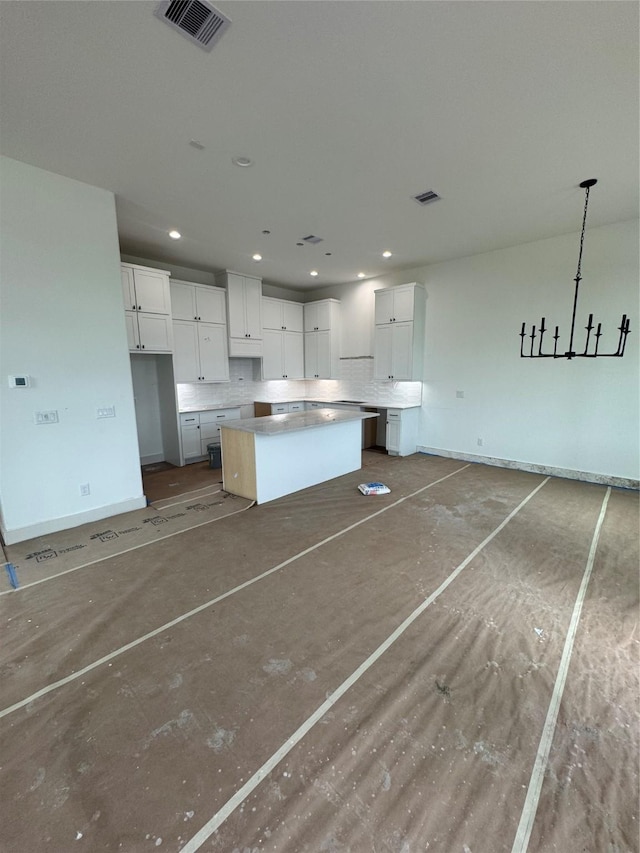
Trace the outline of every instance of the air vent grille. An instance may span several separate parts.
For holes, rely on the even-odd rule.
[[[161,19],[205,50],[210,50],[215,43],[229,26],[231,22],[209,3],[202,0],[162,0],[155,9],[155,15]]]
[[[302,238],[303,241],[310,244],[317,244],[323,241],[323,238],[313,235],[309,235],[307,236]]]
[[[427,190],[413,197],[420,205],[425,205],[438,200],[441,198],[435,191],[431,190]]]

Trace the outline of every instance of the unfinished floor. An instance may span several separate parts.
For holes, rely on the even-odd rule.
[[[6,853],[125,851],[172,851],[382,853],[496,853],[502,851],[637,853],[639,782],[638,493],[423,455],[401,459],[365,453],[366,469],[0,596],[2,623],[1,779],[4,810],[0,846]],[[356,486],[363,481],[379,480],[391,487],[391,495],[362,497]]]

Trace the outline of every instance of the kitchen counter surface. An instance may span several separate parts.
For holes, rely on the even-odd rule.
[[[421,403],[399,403],[384,401],[377,401],[333,400],[315,397],[280,397],[276,400],[268,400],[256,399],[254,402],[272,404],[296,402],[308,402],[321,403],[330,406],[335,403],[384,409],[401,409],[420,408]]]
[[[216,404],[205,406],[202,405],[189,407],[179,407],[178,414],[199,412],[242,408],[242,406],[251,405],[246,403],[226,403],[224,404]]]
[[[341,423],[378,417],[378,413],[370,413],[347,409],[322,408],[312,410],[230,421],[221,424],[221,429],[252,433],[258,435],[278,435],[289,432],[293,432],[335,423]]]

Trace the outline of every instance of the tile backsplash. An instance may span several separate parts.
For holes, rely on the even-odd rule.
[[[226,383],[186,383],[177,385],[178,404],[180,409],[195,409],[214,405],[231,406],[248,406],[256,400],[271,402],[299,399],[351,399],[383,404],[400,403],[420,405],[422,394],[422,382],[410,382],[379,381],[373,379],[373,358],[369,357],[340,359],[341,378],[334,380],[285,380],[263,381],[260,377],[261,361],[256,359],[231,358],[229,362],[230,368],[230,381]]]

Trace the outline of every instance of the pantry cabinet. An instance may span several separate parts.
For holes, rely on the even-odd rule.
[[[121,264],[121,275],[126,326],[129,350],[133,352],[160,353],[172,352],[172,330],[169,280],[170,272],[131,264]]]
[[[423,285],[411,283],[391,288],[375,291],[374,372],[374,379],[380,380],[415,381],[422,379],[423,367],[425,315],[426,296]]]
[[[221,288],[184,282],[172,282],[170,290],[173,319],[173,333],[174,353],[173,357],[175,381],[180,383],[229,381],[226,315],[226,292]]]
[[[262,357],[263,353],[262,324],[262,286],[261,279],[245,276],[227,271],[218,277],[216,281],[224,285],[227,292],[227,316],[229,348],[229,356],[236,357]]]
[[[339,378],[340,339],[340,301],[332,298],[304,304],[304,374],[307,379],[332,379]]]

